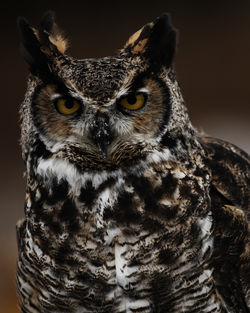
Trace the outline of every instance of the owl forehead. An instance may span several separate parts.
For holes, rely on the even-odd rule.
[[[93,101],[101,104],[106,102],[115,97],[118,92],[122,89],[124,85],[129,84],[138,73],[145,68],[141,65],[130,62],[124,58],[114,57],[104,57],[106,58],[79,60],[75,60],[71,66],[70,76],[68,77],[78,90],[82,91],[85,97],[90,99]]]

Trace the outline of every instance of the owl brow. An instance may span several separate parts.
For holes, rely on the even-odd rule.
[[[63,90],[68,89],[65,85],[63,80],[56,71],[52,71],[54,72],[50,72],[48,75],[44,76],[41,78],[43,86],[44,85],[55,85],[59,88],[57,89]]]
[[[130,88],[124,89],[119,91],[115,98],[116,99],[109,104],[111,104],[115,102],[120,100],[122,98],[127,96],[132,93],[143,93],[147,95],[150,93],[148,89],[146,87],[142,87],[138,89]]]
[[[55,93],[51,95],[50,100],[53,101],[57,99],[62,97],[63,95],[60,93]]]
[[[145,87],[143,87],[139,89],[136,91],[143,93],[149,94],[149,90]]]
[[[65,82],[64,84],[58,76],[58,81],[53,85],[56,85],[57,92],[51,95],[50,99],[53,100],[55,100],[61,97],[69,97],[67,96],[73,97],[77,99],[82,100],[78,93],[73,89],[65,85]]]
[[[128,86],[129,91],[133,92],[145,87],[144,80],[147,78],[151,77],[152,75],[151,71],[148,68],[148,70],[141,72],[135,76],[131,83],[130,82],[129,88]]]
[[[68,92],[64,93],[59,93],[57,92],[51,95],[50,100],[53,102],[58,99],[61,98],[67,97],[71,97],[75,99],[76,99],[82,103],[84,102],[84,103],[86,102],[84,98],[79,96],[80,95],[76,92],[69,89]]]

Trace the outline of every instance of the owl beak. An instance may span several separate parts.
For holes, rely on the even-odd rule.
[[[103,158],[107,158],[107,153],[108,147],[110,144],[112,140],[112,138],[109,124],[109,120],[108,116],[104,113],[98,112],[95,117],[93,123],[92,123],[90,132],[92,140],[97,147],[98,149],[101,153],[103,157]]]

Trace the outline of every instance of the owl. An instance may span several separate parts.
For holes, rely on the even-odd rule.
[[[176,32],[167,13],[147,24],[130,37],[122,49],[114,56],[92,59],[76,59],[66,54],[67,42],[57,26],[52,11],[44,15],[38,28],[32,28],[24,18],[19,19],[22,53],[29,66],[30,71],[26,95],[21,107],[21,138],[22,154],[26,167],[27,182],[25,208],[25,218],[17,223],[18,258],[17,265],[17,285],[22,313],[178,313],[182,312],[191,313],[246,313],[250,311],[249,189],[250,181],[250,164],[248,155],[232,144],[200,134],[191,124],[186,106],[179,88],[173,66],[176,44]]]

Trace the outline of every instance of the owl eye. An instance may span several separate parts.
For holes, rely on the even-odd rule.
[[[80,103],[76,99],[72,98],[59,98],[55,100],[55,106],[58,112],[64,115],[70,115],[75,113],[79,110],[81,106]]]
[[[142,93],[137,93],[139,94],[131,94],[127,96],[122,98],[119,102],[120,106],[128,110],[134,111],[137,110],[141,109],[144,105],[146,101],[146,95]]]

